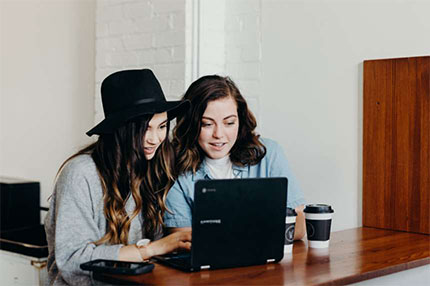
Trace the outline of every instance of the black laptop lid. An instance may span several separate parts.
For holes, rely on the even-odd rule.
[[[255,178],[249,179],[201,180],[196,182],[195,191],[192,230],[192,268],[222,268],[261,264],[273,261],[280,261],[283,257],[287,188],[287,178]]]

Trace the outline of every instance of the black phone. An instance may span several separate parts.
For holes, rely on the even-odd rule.
[[[155,266],[151,263],[147,262],[134,262],[111,260],[98,259],[96,260],[89,261],[80,265],[81,269],[100,273],[119,274],[132,275],[136,275],[151,272]]]

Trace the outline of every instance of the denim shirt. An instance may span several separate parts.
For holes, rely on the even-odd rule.
[[[286,158],[281,146],[273,140],[260,138],[260,140],[266,148],[266,154],[258,164],[250,166],[250,165],[242,167],[233,165],[233,173],[236,178],[254,178],[277,177],[286,177],[288,181],[287,206],[293,208],[300,206],[305,204],[304,196],[298,185],[297,181],[290,169]],[[164,215],[164,222],[166,227],[191,227],[192,223],[192,213],[194,197],[194,185],[197,180],[208,179],[212,179],[211,175],[207,169],[204,160],[196,173],[190,172],[180,175],[175,183],[169,191],[166,200],[166,205],[169,211],[166,211]]]

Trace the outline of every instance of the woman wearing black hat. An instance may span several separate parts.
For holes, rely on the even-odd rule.
[[[95,259],[139,261],[180,248],[190,249],[191,233],[187,232],[176,233],[162,238],[162,218],[166,209],[165,202],[167,191],[173,183],[172,166],[172,154],[170,144],[166,139],[169,129],[169,121],[189,109],[189,101],[166,101],[160,85],[152,71],[145,69],[120,71],[110,75],[102,83],[101,91],[105,119],[87,133],[90,137],[94,134],[100,135],[97,141],[73,155],[61,166],[50,204],[50,210],[45,220],[45,226],[49,250],[48,262],[49,282],[54,285],[75,284],[91,284],[90,273],[80,270],[80,264]]]

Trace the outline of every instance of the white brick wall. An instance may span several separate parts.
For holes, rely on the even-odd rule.
[[[96,116],[95,121],[99,122],[103,117],[100,94],[100,83],[108,74],[121,69],[147,67],[153,69],[159,80],[167,97],[171,99],[178,99],[194,79],[207,74],[229,75],[238,85],[255,115],[259,118],[259,102],[261,94],[261,0],[101,0],[97,0],[96,23]]]
[[[261,65],[262,61],[261,50],[261,0],[199,0],[199,28],[198,51],[198,60],[199,76],[210,74],[228,75],[235,81],[242,93],[246,98],[251,109],[257,118],[259,118],[259,102],[262,91],[261,88]]]
[[[260,122],[259,102],[262,95],[261,80],[262,52],[261,51],[262,44],[261,35],[261,0],[235,0],[235,1],[226,1],[225,28],[226,39],[225,48],[226,53],[225,58],[225,74],[229,75],[236,83],[247,101],[250,108],[256,117],[258,122]],[[261,126],[257,129],[261,130]]]
[[[159,80],[168,99],[178,99],[185,90],[186,67],[189,63],[189,59],[186,59],[186,34],[190,29],[186,30],[186,8],[190,0],[97,0],[96,17],[96,67],[95,122],[97,123],[102,120],[104,116],[101,102],[100,87],[102,80],[111,73],[122,69],[145,68],[152,68]]]

